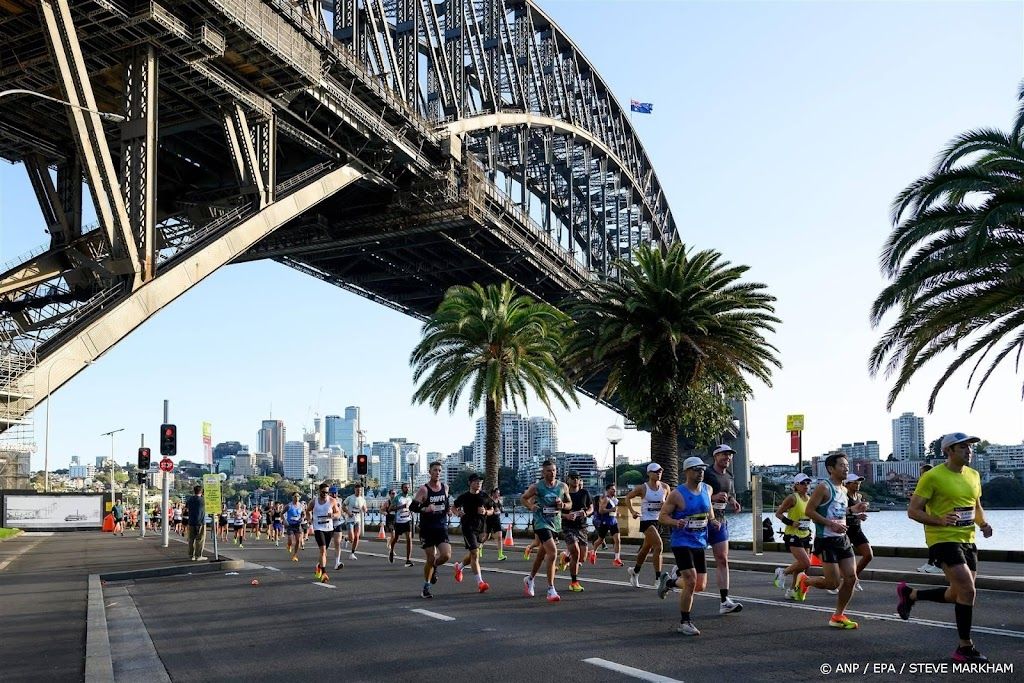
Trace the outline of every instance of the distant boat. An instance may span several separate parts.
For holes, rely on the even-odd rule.
[[[82,514],[76,510],[76,513],[69,515],[64,518],[64,521],[68,522],[72,522],[83,521],[87,520],[87,516]]]

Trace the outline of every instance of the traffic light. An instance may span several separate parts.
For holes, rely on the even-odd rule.
[[[160,438],[160,454],[166,456],[176,455],[176,425],[172,424],[162,424]]]
[[[357,475],[367,475],[367,467],[368,459],[365,454],[358,454],[357,457]]]
[[[147,447],[140,447],[138,450],[138,469],[143,472],[149,471],[151,458],[151,449]]]

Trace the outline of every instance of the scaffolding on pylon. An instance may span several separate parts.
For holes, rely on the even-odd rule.
[[[36,365],[36,352],[16,349],[7,339],[0,337],[0,489],[27,489],[31,487],[30,482],[31,454],[35,451],[35,443],[33,423],[27,407],[31,405],[34,391],[31,379],[34,375],[32,371]]]

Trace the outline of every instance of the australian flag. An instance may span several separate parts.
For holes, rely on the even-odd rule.
[[[646,103],[635,100],[630,100],[630,106],[631,112],[646,114],[653,114],[653,103]]]

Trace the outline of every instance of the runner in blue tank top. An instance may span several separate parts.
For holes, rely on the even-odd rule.
[[[706,553],[709,529],[717,529],[720,525],[711,502],[711,487],[703,482],[706,465],[699,457],[689,457],[683,463],[685,482],[670,492],[659,514],[659,522],[672,530],[671,537],[671,546],[679,572],[678,579],[670,579],[667,572],[660,574],[657,591],[659,598],[663,599],[669,590],[679,585],[681,589],[680,600],[680,622],[676,632],[691,636],[700,635],[700,631],[692,624],[691,615],[694,593],[705,589],[707,582]]]
[[[557,554],[555,535],[561,531],[561,508],[571,508],[572,502],[566,484],[556,480],[556,467],[553,461],[545,460],[542,464],[542,479],[530,486],[521,498],[522,504],[529,510],[533,512],[535,537],[539,545],[538,554],[534,561],[530,575],[524,578],[524,594],[529,597],[534,597],[534,581],[543,563],[549,584],[547,595],[548,602],[557,602],[561,599],[554,586],[555,572],[554,560]]]

